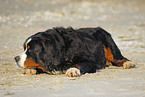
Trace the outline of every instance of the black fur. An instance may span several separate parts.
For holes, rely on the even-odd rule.
[[[67,28],[59,27],[57,28],[50,29],[44,32],[40,32],[28,38],[24,44],[24,49],[26,49],[26,44],[27,40],[31,38],[32,40],[27,44],[30,46],[30,50],[29,48],[26,53],[28,58],[30,58],[41,66],[47,69],[48,71],[59,70],[61,71],[69,69],[71,67],[79,66],[82,74],[87,73],[92,73],[96,72],[96,69],[101,69],[106,67],[106,58],[104,52],[104,45],[107,49],[108,47],[112,50],[113,56],[115,60],[118,60],[127,59],[122,56],[120,51],[114,42],[110,34],[103,29],[99,27],[95,28],[83,28],[74,30],[73,28]],[[39,61],[41,60],[42,62]]]

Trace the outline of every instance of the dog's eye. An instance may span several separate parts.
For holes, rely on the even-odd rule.
[[[28,49],[28,52],[32,52],[32,50],[30,49]]]

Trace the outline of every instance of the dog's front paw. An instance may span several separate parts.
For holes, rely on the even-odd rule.
[[[23,74],[29,74],[36,75],[37,74],[37,70],[35,69],[24,69],[23,72]]]
[[[123,68],[126,69],[134,68],[135,67],[135,63],[134,63],[130,61],[127,61],[123,63]]]
[[[66,75],[70,77],[77,77],[81,75],[80,70],[77,68],[70,68],[66,71]]]

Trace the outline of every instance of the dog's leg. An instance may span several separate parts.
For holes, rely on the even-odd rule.
[[[97,33],[94,33],[94,36],[101,41],[102,41],[102,42],[104,45],[104,51],[106,59],[106,60],[111,62],[115,65],[117,65],[122,66],[122,67],[127,69],[132,68],[136,67],[135,66],[135,64],[126,58],[121,54],[121,52],[114,41],[111,36],[108,32],[101,28],[97,28],[99,29],[95,32]]]
[[[66,71],[66,75],[70,77],[77,77],[83,75],[81,74],[90,73],[95,73],[97,68],[97,66],[96,68],[97,64],[93,64],[89,62],[83,62],[85,63],[80,63],[73,65],[74,66],[70,68]]]
[[[69,68],[66,72],[66,75],[69,77],[79,77],[81,74],[80,69],[79,69],[75,67],[71,67],[73,68]]]
[[[37,70],[33,68],[28,68],[23,70],[23,74],[29,74],[36,75],[37,74]]]

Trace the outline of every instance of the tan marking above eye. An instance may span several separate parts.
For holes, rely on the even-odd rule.
[[[43,61],[39,60],[40,63],[43,63],[41,62]]]
[[[31,47],[28,45],[27,48],[28,49]]]

